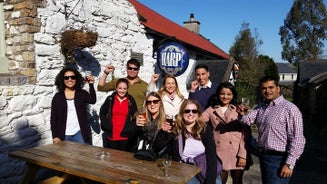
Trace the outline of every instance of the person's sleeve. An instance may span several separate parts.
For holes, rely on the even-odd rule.
[[[247,153],[245,145],[245,134],[244,134],[245,132],[243,131],[240,142],[239,147],[239,149],[237,155],[238,157],[246,159],[247,157]],[[241,124],[240,126],[242,126]]]
[[[152,83],[149,83],[147,86],[147,96],[150,92],[155,91],[157,92],[158,90],[157,85]]]
[[[200,119],[201,117],[201,120],[205,122],[209,122],[210,118],[210,107],[208,108],[202,113]]]
[[[86,99],[86,102],[90,104],[95,104],[96,102],[96,95],[94,87],[94,86],[93,82],[92,85],[90,82],[89,87],[89,92]]]
[[[130,116],[126,118],[129,118],[129,123],[131,123],[131,125],[130,125],[128,130],[129,134],[129,139],[132,138],[134,138],[136,136],[137,132],[136,120],[137,106],[135,101],[133,97],[130,96],[131,105],[130,106]]]
[[[240,122],[249,126],[253,125],[255,122],[257,115],[257,114],[259,110],[260,109],[256,108],[252,110],[252,111],[245,115],[243,115],[240,121]]]
[[[212,128],[210,126],[206,126],[206,129],[204,133],[203,141],[205,148],[206,158],[207,164],[206,179],[205,183],[210,184],[215,184],[215,181],[217,177],[217,160],[218,158],[216,154],[216,146],[214,141]]]
[[[118,79],[113,79],[115,80],[111,80],[111,81],[106,83],[102,86],[98,84],[97,86],[97,90],[100,91],[106,92],[114,90],[115,88],[116,83]]]
[[[196,91],[194,92],[189,92],[189,94],[188,98],[191,99],[196,99]]]
[[[57,108],[56,102],[55,100],[56,96],[52,99],[51,108],[50,124],[51,127],[52,137],[53,138],[58,137],[56,133],[57,131],[57,120],[58,114],[57,116],[57,111],[56,106]]]
[[[303,122],[302,115],[298,108],[295,105],[289,110],[288,121],[287,131],[288,135],[289,145],[287,149],[288,155],[286,162],[288,164],[290,164],[294,166],[296,162],[300,157],[304,150],[305,142],[305,138],[303,134]]]
[[[109,99],[107,96],[107,98],[102,106],[101,106],[99,114],[100,114],[100,121],[101,129],[104,131],[108,131],[109,129],[109,124],[108,120],[109,122],[108,118],[110,118],[106,115],[108,115],[109,105]]]

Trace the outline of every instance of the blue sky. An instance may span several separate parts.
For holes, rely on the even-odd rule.
[[[195,20],[200,22],[200,34],[201,34],[227,53],[234,42],[236,37],[239,33],[242,22],[248,22],[252,33],[254,33],[255,28],[259,34],[259,38],[263,41],[263,45],[259,48],[260,54],[268,55],[269,57],[273,58],[275,62],[288,62],[282,60],[281,57],[282,46],[280,42],[279,29],[284,23],[284,21],[293,4],[293,0],[137,0],[141,3],[174,22],[182,26],[184,21],[189,21],[190,13],[194,13]]]

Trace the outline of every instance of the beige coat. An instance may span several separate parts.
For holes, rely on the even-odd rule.
[[[240,157],[246,159],[246,153],[244,137],[244,125],[240,124],[238,114],[234,105],[230,105],[224,114],[220,106],[218,108],[214,108],[210,107],[205,110],[202,115],[201,118],[203,121],[208,122],[210,121],[213,127],[214,137],[216,145],[216,150],[217,154],[222,161],[223,169],[225,170],[238,169],[242,169],[242,167],[236,167],[237,162],[237,158]]]

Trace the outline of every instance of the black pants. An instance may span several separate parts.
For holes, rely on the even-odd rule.
[[[228,179],[228,177],[229,171],[232,179],[232,183],[235,184],[242,184],[242,179],[244,171],[244,170],[239,169],[237,170],[228,170],[230,171],[223,170],[221,173],[222,184],[226,184],[226,183]]]

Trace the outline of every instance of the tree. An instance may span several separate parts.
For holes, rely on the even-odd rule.
[[[279,74],[277,66],[274,61],[273,59],[268,56],[264,55],[259,55],[259,57],[257,59],[258,62],[264,65],[263,67],[264,69],[262,76],[260,78],[264,76],[265,75],[273,76],[277,79],[279,80]]]
[[[252,105],[260,99],[258,92],[259,79],[266,75],[272,75],[279,78],[279,75],[277,67],[273,59],[265,55],[259,55],[259,47],[263,44],[263,40],[259,39],[259,35],[254,28],[254,36],[249,28],[249,23],[242,23],[241,29],[239,33],[240,34],[235,37],[235,41],[230,50],[230,54],[239,64],[239,75],[236,82],[236,89],[240,97],[250,97]]]
[[[241,63],[248,62],[253,62],[256,58],[258,55],[258,48],[263,44],[262,40],[258,39],[258,34],[255,28],[255,34],[253,38],[251,31],[249,27],[249,23],[245,22],[244,21],[241,25],[241,30],[239,31],[239,35],[236,36],[235,41],[233,45],[230,49],[229,52],[232,57],[241,64]]]
[[[259,35],[255,28],[253,36],[249,27],[249,23],[243,22],[239,34],[235,37],[235,41],[229,51],[231,57],[232,57],[238,62],[239,66],[239,75],[236,82],[236,89],[240,97],[250,97],[252,105],[256,100],[257,88],[259,77],[263,76],[263,71],[265,71],[265,66],[257,60],[259,52],[259,48],[263,43],[263,41],[259,39]]]
[[[280,40],[283,47],[282,54],[282,59],[286,60],[290,63],[294,63],[295,64],[299,61],[304,60],[308,61],[313,60],[313,61],[317,60],[320,55],[322,55],[324,45],[323,41],[327,39],[327,17],[326,8],[322,0],[295,0],[289,13],[284,21],[284,25],[280,27],[279,35],[282,36]]]

